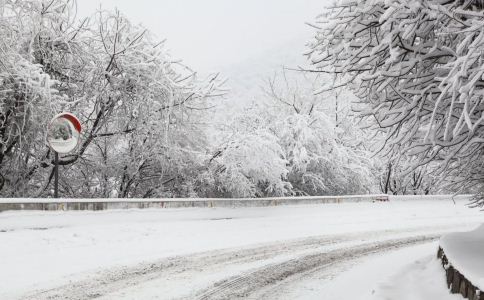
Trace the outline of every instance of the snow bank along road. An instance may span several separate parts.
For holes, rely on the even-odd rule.
[[[352,270],[353,266],[405,249],[426,249],[420,254],[435,256],[436,246],[418,248],[434,241],[444,232],[474,229],[484,218],[481,212],[465,207],[465,201],[459,200],[456,205],[449,199],[439,200],[426,199],[417,201],[403,200],[381,203],[357,203],[246,208],[138,210],[90,212],[12,212],[0,213],[0,299],[232,299],[241,298],[264,299],[324,298],[324,283],[335,281]],[[369,282],[376,281],[371,272],[366,272],[360,280]],[[349,291],[347,287],[338,291],[347,297]],[[333,291],[330,299],[337,299],[337,292]]]

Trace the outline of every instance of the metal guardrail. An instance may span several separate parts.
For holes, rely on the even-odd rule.
[[[0,199],[0,212],[14,210],[32,210],[51,211],[74,210],[90,210],[94,211],[116,209],[177,208],[202,207],[208,208],[219,207],[259,207],[285,205],[320,204],[358,202],[366,202],[389,201],[388,195],[351,195],[349,196],[321,196],[299,197],[248,198],[236,198],[232,199],[222,198],[194,198],[172,199],[124,199],[120,198],[100,199],[39,199],[33,198],[27,199],[23,198],[15,199]]]

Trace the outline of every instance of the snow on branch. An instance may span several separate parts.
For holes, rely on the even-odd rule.
[[[76,19],[76,0],[3,0],[0,9],[0,175],[3,179],[0,188],[1,195],[18,196],[41,196],[50,194],[48,188],[53,176],[53,156],[45,142],[45,131],[50,118],[61,111],[69,111],[79,116],[83,127],[81,143],[76,151],[60,158],[60,165],[65,169],[64,180],[60,182],[62,195],[70,196],[148,196],[157,194],[157,187],[169,184],[168,178],[181,178],[186,165],[197,166],[190,160],[197,160],[204,147],[203,135],[195,124],[200,118],[198,111],[214,107],[213,99],[223,94],[222,82],[217,75],[201,80],[193,71],[171,58],[163,43],[158,42],[146,28],[133,24],[118,11],[98,11],[92,18]],[[186,180],[180,179],[176,184],[183,187]]]
[[[358,111],[365,117],[372,118],[380,129],[387,133],[386,148],[390,156],[398,156],[401,152],[415,156],[413,168],[435,161],[439,162],[438,172],[459,179],[459,189],[472,188],[483,184],[484,168],[484,15],[481,1],[421,1],[407,0],[385,1],[356,1],[341,0],[320,17],[315,25],[318,29],[309,54],[310,59],[317,72],[335,73],[346,86],[351,87],[362,103]]]

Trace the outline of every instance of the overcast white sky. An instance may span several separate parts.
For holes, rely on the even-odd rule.
[[[161,39],[167,38],[169,47],[173,57],[183,59],[185,63],[195,69],[204,73],[222,69],[263,53],[269,53],[281,45],[291,45],[291,41],[300,41],[310,37],[313,32],[305,23],[314,19],[329,1],[325,0],[157,0],[80,0],[78,4],[79,13],[84,16],[95,12],[100,5],[105,9],[116,7],[136,23],[141,23],[150,29]],[[303,45],[294,45],[294,55],[300,55],[299,50]]]

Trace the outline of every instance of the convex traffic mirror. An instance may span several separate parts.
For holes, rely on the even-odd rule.
[[[80,140],[81,125],[78,119],[73,115],[69,113],[62,113],[55,116],[51,121],[48,128],[47,139],[48,144],[54,151],[58,153],[65,154],[70,152],[74,150],[77,146]]]

